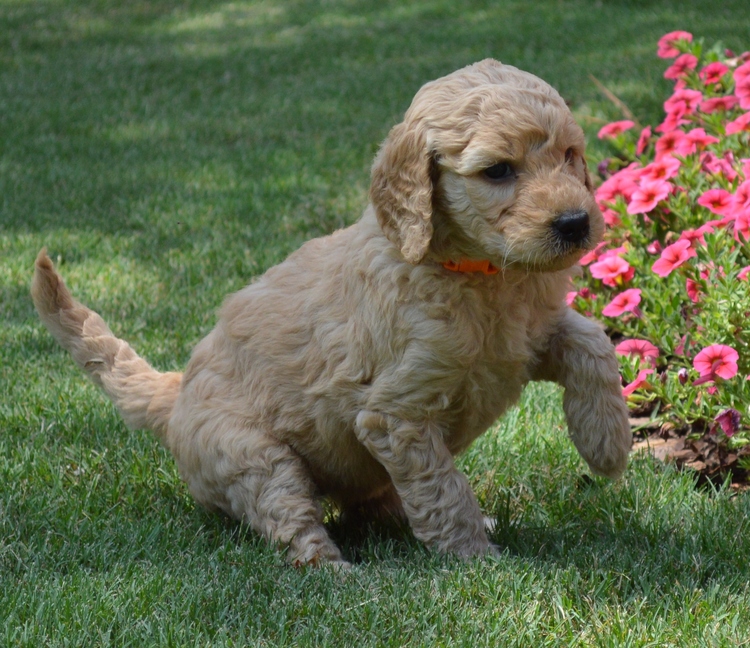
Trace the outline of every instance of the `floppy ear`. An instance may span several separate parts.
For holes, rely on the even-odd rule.
[[[370,197],[380,225],[388,239],[395,244],[409,263],[418,264],[426,254],[433,233],[432,216],[432,194],[431,157],[428,150],[424,128],[421,124],[408,124],[404,122],[393,127],[375,159],[372,170]]]

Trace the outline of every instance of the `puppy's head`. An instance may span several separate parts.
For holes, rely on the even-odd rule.
[[[408,262],[417,263],[428,255],[437,260],[464,258],[489,260],[498,267],[517,266],[536,271],[558,270],[574,264],[586,250],[592,249],[603,233],[603,219],[596,204],[584,157],[584,136],[558,92],[537,77],[489,59],[422,86],[402,122],[393,128],[378,154],[372,169],[371,200],[386,236],[399,248]]]

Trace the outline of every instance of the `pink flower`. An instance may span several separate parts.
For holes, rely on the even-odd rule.
[[[680,130],[669,129],[658,141],[656,149],[657,153],[656,158],[658,160],[670,153],[684,157],[696,152],[697,148],[703,148],[709,144],[718,143],[718,139],[707,134],[703,128],[697,128],[685,133]],[[680,121],[678,125],[689,123],[686,121]],[[660,127],[656,130],[666,130]]]
[[[641,300],[641,293],[640,289],[629,289],[620,293],[602,310],[602,314],[608,317],[617,317],[621,315],[625,312],[633,312],[638,316],[638,306]]]
[[[742,211],[735,215],[733,226],[734,232],[734,239],[741,243],[750,241],[750,210]]]
[[[726,124],[726,129],[725,131],[727,135],[735,134],[746,130],[750,130],[750,111],[742,115],[736,119]]]
[[[655,130],[660,133],[667,133],[675,131],[681,126],[689,123],[689,120],[683,118],[684,115],[678,112],[674,112],[672,113],[668,113],[665,119]]]
[[[648,145],[650,138],[652,134],[652,130],[650,126],[646,126],[641,132],[638,140],[636,146],[636,155],[640,156],[644,153]]]
[[[725,65],[719,62],[714,62],[705,66],[699,73],[699,77],[703,80],[705,84],[714,84],[720,82],[723,76],[727,73],[729,68]]]
[[[679,41],[683,41],[687,43],[692,42],[694,36],[690,33],[685,31],[674,31],[664,35],[659,39],[658,44],[657,56],[661,58],[674,58],[680,54],[680,50],[675,47],[674,44]]]
[[[614,227],[620,224],[621,220],[618,213],[615,211],[609,208],[602,210],[602,216],[606,225],[610,227]]]
[[[661,244],[657,239],[648,244],[646,247],[647,252],[652,255],[661,254],[663,248]]]
[[[718,424],[727,437],[731,437],[738,431],[740,426],[741,416],[739,412],[732,408],[730,408],[725,410],[718,415],[714,419]],[[712,432],[715,430],[712,427]]]
[[[654,369],[644,369],[640,370],[635,380],[624,387],[622,391],[624,397],[626,397],[630,395],[638,389],[647,388],[653,388],[647,381],[647,376],[653,373]]]
[[[738,185],[737,189],[734,193],[734,199],[737,206],[743,208],[750,207],[750,180],[744,180]]]
[[[731,182],[737,177],[737,173],[732,165],[734,157],[732,151],[726,151],[724,157],[718,158],[711,152],[704,152],[701,158],[702,162],[702,168],[706,173],[713,174],[721,174]]]
[[[705,234],[714,231],[716,223],[716,221],[710,221],[699,228],[694,230],[689,229],[682,232],[678,240],[686,240],[690,242],[690,247],[695,248],[699,243],[705,246]]]
[[[672,189],[672,185],[668,182],[660,180],[652,181],[644,180],[633,193],[631,201],[627,208],[627,213],[632,214],[647,213],[653,210],[659,202],[667,197],[670,193]]]
[[[687,139],[698,147],[703,148],[708,145],[720,142],[718,138],[708,135],[703,128],[694,128],[686,134]]]
[[[736,189],[733,199],[735,211],[742,211],[750,209],[750,180],[745,180]]]
[[[734,70],[733,77],[736,84],[743,84],[750,81],[750,60],[739,66]]]
[[[662,135],[657,141],[655,147],[657,160],[664,156],[676,153],[679,155],[683,155],[681,147],[683,142],[687,139],[685,133],[679,130],[673,130]]]
[[[700,295],[699,284],[695,280],[688,278],[686,281],[686,290],[688,295],[692,302],[696,303],[700,300]]]
[[[670,113],[675,113],[681,116],[694,113],[703,99],[703,95],[700,91],[688,89],[682,89],[674,92],[672,96],[664,103],[665,112]]]
[[[600,208],[606,207],[606,203],[610,203],[615,201],[618,195],[622,195],[626,202],[629,202],[633,193],[637,187],[637,177],[641,170],[639,166],[634,163],[625,168],[613,175],[600,185],[596,192],[595,197]]]
[[[725,228],[733,223],[735,219],[735,216],[731,215],[730,216],[726,216],[721,219],[716,219],[705,222],[707,223],[703,227],[709,226],[712,228]]]
[[[582,298],[585,302],[596,298],[596,295],[592,293],[588,287],[584,287],[577,291],[571,291],[566,294],[566,303],[568,306],[572,306],[577,298]]]
[[[591,273],[594,278],[601,279],[604,284],[613,287],[623,284],[633,278],[635,271],[623,258],[615,255],[609,255],[592,264],[590,268]]]
[[[695,385],[702,384],[706,382],[713,381],[718,377],[726,380],[730,379],[736,375],[738,371],[738,367],[737,362],[739,358],[738,352],[733,348],[726,345],[718,344],[714,344],[705,348],[696,355],[692,364],[701,377],[693,383]]]
[[[738,98],[733,95],[724,96],[711,98],[701,102],[699,107],[701,111],[708,114],[721,110],[722,111],[728,111],[735,107],[738,103]]]
[[[712,189],[703,193],[697,200],[698,204],[707,208],[712,212],[723,216],[728,214],[732,209],[734,205],[734,200],[732,194],[725,190],[721,189]]]
[[[676,80],[674,84],[674,90],[681,90],[687,88],[687,82],[685,78],[681,78],[677,80]]]
[[[605,242],[600,242],[595,248],[584,255],[579,261],[579,265],[585,266],[592,262],[596,260],[603,249],[608,244]]]
[[[681,239],[676,242],[666,247],[662,252],[660,259],[655,262],[652,266],[652,270],[661,277],[666,277],[674,270],[689,259],[696,256],[696,252],[692,249],[690,241],[685,239]]]
[[[748,61],[735,69],[733,76],[735,83],[735,93],[739,100],[740,107],[745,110],[750,110],[750,61]]]
[[[748,280],[748,274],[750,274],[750,265],[742,268],[738,273],[737,278],[744,281]]]
[[[627,251],[625,246],[618,246],[620,247],[607,249],[602,252],[599,259],[604,259],[613,256],[621,256]]]
[[[629,120],[623,120],[608,124],[601,128],[598,133],[598,139],[613,138],[631,128],[635,125],[633,121]]]
[[[697,57],[688,53],[678,56],[674,63],[666,70],[663,76],[668,79],[679,79],[684,76],[689,72],[697,67],[698,61]]]
[[[615,349],[616,353],[622,355],[635,356],[644,361],[652,361],[659,357],[659,352],[658,348],[648,341],[640,339],[628,339],[618,344]]]
[[[708,265],[702,265],[699,274],[702,279],[707,280],[711,277],[711,273],[714,272],[720,277],[725,278],[726,274],[722,266],[716,267],[712,260]]]
[[[702,93],[698,91],[685,88],[678,88],[673,94],[664,104],[664,108],[667,115],[665,120],[656,130],[660,132],[669,132],[675,130],[680,126],[689,122],[683,117],[694,113],[703,99]]]
[[[653,181],[664,180],[668,180],[677,176],[682,164],[678,159],[671,156],[666,156],[644,167],[640,177],[641,181],[646,180]]]

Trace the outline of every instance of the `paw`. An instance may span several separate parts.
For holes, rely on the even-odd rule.
[[[470,560],[476,558],[496,560],[500,560],[502,557],[502,549],[497,545],[490,542],[478,544],[472,547],[464,547],[450,552],[465,560]]]
[[[498,561],[502,559],[502,551],[500,547],[494,543],[490,543],[488,549],[486,553],[486,557],[492,560]]]
[[[336,571],[347,571],[351,569],[352,565],[344,559],[330,560],[318,555],[316,555],[307,560],[297,559],[291,562],[293,567],[298,568],[308,567],[319,568],[328,567]]]
[[[493,546],[489,541],[483,527],[477,527],[471,534],[467,533],[470,529],[463,529],[464,533],[459,537],[444,537],[431,541],[421,538],[431,549],[443,554],[454,555],[464,560],[470,560],[474,558],[480,558],[494,553]]]
[[[312,528],[309,532],[301,533],[294,537],[287,547],[287,560],[293,567],[320,567],[329,565],[338,570],[351,569],[351,564],[344,559],[339,549],[330,539],[323,528]]]
[[[577,448],[594,474],[614,479],[621,477],[627,467],[628,459],[632,443],[632,434],[628,417],[627,407],[624,400],[619,395],[610,397],[605,403],[606,407],[599,406],[599,415],[586,421],[588,432],[584,433],[577,431],[571,425],[571,435]]]

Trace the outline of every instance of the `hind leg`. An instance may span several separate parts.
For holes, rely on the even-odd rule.
[[[255,532],[285,550],[288,561],[295,565],[316,565],[328,562],[343,566],[347,565],[323,524],[323,510],[316,496],[316,489],[309,471],[300,456],[289,446],[256,428],[249,428],[241,421],[222,413],[183,406],[172,420],[173,429],[186,429],[186,434],[170,436],[170,447],[191,493],[198,502],[210,509],[220,509],[232,517],[247,523]]]
[[[274,441],[253,449],[253,455],[247,459],[244,469],[227,489],[226,494],[227,502],[234,517],[247,521],[254,530],[270,541],[285,548],[288,561],[296,566],[332,563],[341,566],[349,566],[323,526],[323,510],[315,496],[315,486],[301,458],[288,446]]]

